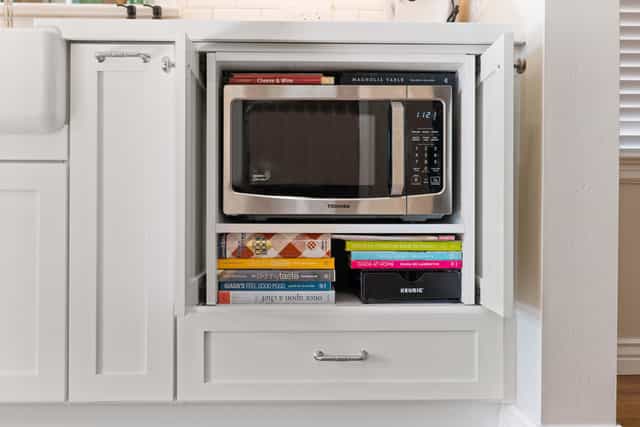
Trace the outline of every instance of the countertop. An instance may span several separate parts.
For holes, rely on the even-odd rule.
[[[212,21],[194,20],[164,20],[160,21],[146,20],[134,21],[106,19],[39,19],[35,21],[35,26],[53,26],[58,28],[66,39],[74,42],[91,41],[118,42],[125,41],[146,42],[172,42],[185,33],[195,42],[280,42],[315,43],[441,44],[490,45],[503,33],[511,31],[509,26],[464,23],[448,24],[391,22],[321,22]]]

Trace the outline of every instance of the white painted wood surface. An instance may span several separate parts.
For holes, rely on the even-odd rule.
[[[343,400],[484,399],[501,399],[503,391],[502,361],[502,317],[480,307],[421,305],[356,306],[323,307],[228,307],[216,306],[178,319],[180,342],[178,353],[178,399],[183,401]],[[327,353],[356,354],[362,349],[369,351],[369,358],[362,362],[318,362],[313,359],[313,352],[320,349]]]
[[[617,283],[618,257],[618,197],[619,33],[619,1],[565,0],[545,2],[544,64],[543,77],[544,99],[543,119],[542,232],[542,424],[615,424],[616,414]]]
[[[476,262],[476,274],[481,294],[481,304],[503,316],[511,317],[513,301],[514,275],[514,141],[513,124],[514,120],[513,103],[513,37],[511,33],[505,33],[481,56],[480,73],[478,88],[478,167],[479,191],[476,215],[478,248]]]
[[[74,41],[131,42],[158,41],[173,42],[178,34],[186,33],[193,41],[224,41],[250,43],[272,42],[277,43],[316,43],[397,44],[491,45],[502,33],[510,30],[506,25],[464,24],[460,25],[420,23],[346,22],[278,22],[187,20],[164,20],[159,22],[143,20],[132,21],[120,20],[92,20],[90,26],[85,19],[37,19],[35,26],[54,26],[60,29],[65,39]]]
[[[13,163],[0,163],[0,257],[0,398],[1,402],[61,402],[66,398],[66,259],[66,198],[67,168],[65,163],[39,164]]]
[[[171,400],[173,395],[173,366],[174,340],[173,299],[177,265],[177,187],[176,112],[174,73],[161,70],[161,57],[174,58],[174,50],[172,45],[89,45],[72,45],[71,54],[70,177],[70,273],[69,400],[76,401]],[[138,58],[108,58],[100,64],[95,57],[97,51],[122,51],[148,53],[152,59],[147,63]]]
[[[199,288],[204,286],[205,275],[206,219],[206,155],[205,151],[206,143],[206,91],[201,76],[199,60],[199,54],[186,34],[180,34],[176,43],[176,83],[177,137],[176,154],[178,166],[177,182],[178,200],[176,207],[176,215],[178,219],[178,236],[182,236],[176,246],[176,259],[181,263],[176,270],[175,303],[175,315],[180,316],[185,314],[186,307],[197,305]]]
[[[17,161],[35,161],[66,160],[68,152],[68,126],[66,125],[60,129],[52,133],[38,134],[16,134],[12,135],[0,134],[0,160]]]

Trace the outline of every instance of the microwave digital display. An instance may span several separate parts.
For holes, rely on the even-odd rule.
[[[444,182],[443,175],[444,150],[443,119],[443,103],[437,100],[430,101],[410,101],[405,103],[404,107],[406,112],[405,133],[407,151],[406,168],[407,178],[406,187],[408,195],[438,193],[442,191]]]

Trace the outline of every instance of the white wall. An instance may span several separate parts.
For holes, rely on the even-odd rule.
[[[543,122],[542,245],[542,418],[546,424],[615,424],[617,314],[618,218],[618,0],[546,0],[543,80],[544,96]]]

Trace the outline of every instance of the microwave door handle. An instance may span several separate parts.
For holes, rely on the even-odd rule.
[[[402,196],[404,192],[405,178],[405,152],[404,123],[404,103],[393,101],[391,104],[392,122],[391,143],[391,164],[392,168],[391,191],[391,196]]]

